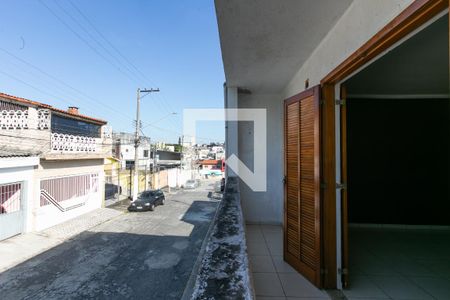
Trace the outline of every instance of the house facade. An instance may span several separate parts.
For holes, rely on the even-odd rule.
[[[71,107],[66,111],[38,102],[1,93],[0,98],[1,117],[0,121],[1,149],[1,164],[2,214],[0,215],[1,239],[24,232],[42,230],[102,206],[104,191],[104,158],[111,156],[111,135],[105,121],[81,115],[76,107]],[[5,228],[16,228],[7,232]]]
[[[121,132],[113,132],[113,146],[112,151],[114,156],[121,161],[121,169],[130,169],[134,167],[135,153],[135,135],[131,133]],[[150,139],[146,137],[140,137],[140,143],[138,147],[139,169],[145,169],[150,170],[150,166],[153,164],[153,160],[151,158],[151,146]]]
[[[247,224],[279,225],[283,230],[283,259],[317,287],[342,289],[352,285],[349,275],[360,266],[354,266],[358,250],[348,252],[352,244],[352,228],[384,228],[408,230],[433,226],[441,229],[450,226],[450,219],[443,214],[449,207],[449,147],[448,143],[450,106],[449,97],[449,33],[447,0],[423,0],[265,1],[215,0],[226,82],[224,87],[225,108],[264,108],[267,116],[267,191],[253,191],[242,179],[239,186],[242,210]],[[234,154],[251,170],[254,164],[254,149],[263,145],[255,145],[252,137],[255,128],[248,122],[228,122],[226,129],[226,156]],[[394,266],[401,257],[393,260],[386,268]],[[228,168],[228,177],[237,173]]]

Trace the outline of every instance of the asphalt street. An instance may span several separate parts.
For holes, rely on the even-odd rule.
[[[152,212],[125,213],[69,240],[11,269],[0,274],[0,299],[166,299],[180,299],[188,281],[202,244],[218,205],[217,200],[212,197],[213,181],[209,180],[196,190],[182,191],[172,195],[166,195],[166,204],[158,207]],[[119,205],[114,209],[125,210],[126,205]]]

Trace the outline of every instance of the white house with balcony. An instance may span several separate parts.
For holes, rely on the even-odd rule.
[[[104,158],[111,156],[112,141],[110,128],[106,126],[107,122],[80,114],[75,106],[65,110],[58,109],[49,105],[26,99],[0,93],[0,240],[24,232],[41,230],[53,226],[102,206],[104,195]]]

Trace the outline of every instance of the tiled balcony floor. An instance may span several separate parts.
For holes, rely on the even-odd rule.
[[[250,264],[256,296],[257,300],[276,300],[281,299],[285,300],[304,299],[314,299],[319,300],[326,299],[330,299],[324,291],[318,289],[291,267],[283,261],[283,238],[281,226],[259,225],[246,225],[246,235]]]
[[[343,291],[348,300],[366,299],[422,300],[431,299],[450,299],[450,231],[439,231],[413,230],[350,228],[350,288]],[[282,228],[278,226],[258,225],[246,225],[248,252],[255,291],[257,300],[266,299],[330,299],[327,293],[315,287],[283,261],[283,246]]]
[[[343,291],[348,299],[408,299],[412,300],[441,299],[450,299],[450,232],[446,231],[389,229],[381,228],[351,228],[349,232],[350,288]]]

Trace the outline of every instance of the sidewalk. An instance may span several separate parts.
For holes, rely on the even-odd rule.
[[[127,195],[121,195],[120,194],[119,199],[114,198],[105,200],[105,207],[110,207],[115,204],[119,202],[123,201],[129,198]]]
[[[82,232],[123,214],[123,212],[114,209],[106,208],[100,208],[93,211],[47,229],[42,231],[23,234],[5,240],[0,242],[0,269],[0,273],[5,271],[47,250],[56,246],[61,243]]]

